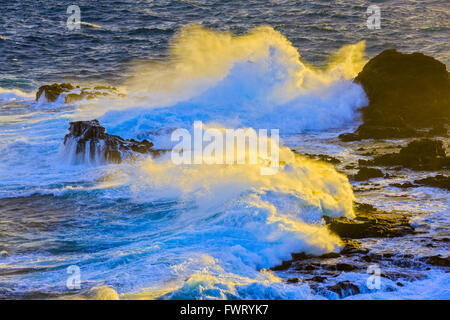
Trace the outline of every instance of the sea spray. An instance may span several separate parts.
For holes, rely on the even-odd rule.
[[[55,258],[51,263],[57,266],[66,263],[79,265],[83,278],[94,284],[106,283],[119,293],[140,294],[146,298],[310,298],[312,290],[306,285],[288,285],[266,269],[274,266],[289,258],[293,252],[320,254],[340,249],[341,241],[324,226],[323,215],[353,217],[353,192],[347,178],[331,166],[296,155],[286,147],[280,146],[280,170],[274,175],[260,175],[262,163],[250,165],[175,165],[168,155],[115,165],[61,167],[50,177],[44,174],[48,167],[40,168],[28,176],[41,184],[31,185],[24,191],[50,193],[78,204],[80,213],[71,213],[70,219],[77,219],[71,232],[59,231],[67,243],[83,244],[77,252],[68,251],[67,262]],[[356,60],[362,57],[363,43],[347,47],[348,58],[332,58],[329,67],[319,70],[303,63],[297,51],[284,36],[269,27],[260,27],[243,36],[212,32],[194,25],[182,30],[173,40],[169,60],[137,64],[134,75],[120,87],[127,96],[113,100],[83,100],[75,103],[77,113],[58,115],[59,119],[43,120],[32,125],[26,134],[41,137],[42,154],[32,144],[11,146],[17,153],[5,152],[4,157],[8,164],[17,162],[12,156],[33,150],[45,164],[58,158],[56,150],[67,128],[67,116],[73,120],[93,119],[96,115],[109,133],[135,139],[150,137],[155,144],[167,142],[172,131],[178,128],[190,128],[195,121],[201,121],[210,128],[228,128],[279,129],[281,134],[340,127],[355,119],[356,110],[368,101],[360,86],[351,82],[351,78],[358,70]],[[51,290],[66,281],[56,268],[40,273],[38,283],[26,275],[22,278],[31,290]],[[4,170],[3,175],[9,183],[23,180]],[[50,143],[43,141],[49,129],[52,139]]]
[[[337,128],[355,119],[357,109],[367,104],[367,99],[361,87],[351,82],[364,65],[364,42],[344,46],[331,57],[327,66],[319,69],[302,62],[298,50],[281,34],[269,26],[255,28],[246,35],[234,36],[230,33],[215,32],[196,25],[191,25],[181,29],[172,40],[167,61],[139,62],[130,72],[131,76],[119,88],[125,97],[111,101],[82,101],[75,116],[77,120],[104,116],[100,119],[112,133],[131,137],[162,128],[191,126],[194,120],[219,123],[227,127],[279,128],[281,133]]]
[[[178,213],[171,218],[170,230],[160,231],[173,233],[174,238],[159,238],[158,245],[168,260],[172,260],[176,251],[181,265],[173,264],[171,270],[165,272],[167,284],[142,289],[144,297],[198,298],[206,296],[210,298],[244,297],[249,286],[272,286],[273,294],[279,290],[285,290],[295,298],[295,289],[280,289],[285,286],[274,276],[259,270],[274,266],[289,258],[292,252],[302,252],[317,254],[338,250],[341,245],[340,239],[334,235],[325,227],[322,219],[324,215],[336,217],[343,216],[352,218],[354,196],[347,178],[338,172],[330,165],[296,155],[286,147],[280,147],[280,161],[283,165],[279,172],[273,175],[260,175],[261,164],[221,164],[174,164],[168,155],[153,159],[149,157],[135,166],[123,167],[116,174],[112,174],[104,184],[129,185],[133,202],[144,204],[159,199],[178,203]],[[175,238],[178,245],[172,247]]]

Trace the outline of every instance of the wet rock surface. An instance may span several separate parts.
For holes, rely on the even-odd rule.
[[[450,86],[449,73],[444,64],[434,58],[420,53],[404,54],[395,50],[385,50],[367,63],[354,81],[362,85],[369,100],[369,105],[361,109],[363,124],[353,133],[345,133],[340,136],[342,141],[351,141],[367,139],[405,138],[424,135],[417,128],[433,128],[426,134],[432,136],[436,135],[443,136],[447,135],[447,127],[450,123]]]
[[[118,136],[107,134],[105,128],[101,126],[98,120],[92,120],[90,121],[78,121],[70,123],[69,132],[64,139],[64,145],[70,149],[75,147],[75,155],[79,155],[81,159],[86,159],[94,160],[98,157],[112,163],[119,163],[128,158],[134,158],[135,153],[144,154],[151,154],[153,157],[159,155],[159,151],[153,149],[153,144],[147,140],[137,141],[132,139],[126,140]]]
[[[304,156],[308,156],[307,157],[312,159],[321,161],[326,162],[332,164],[340,164],[341,162],[341,160],[337,159],[338,158],[329,155],[321,154],[304,154]],[[294,152],[296,152],[295,150]]]
[[[377,178],[384,177],[384,175],[382,171],[380,169],[363,167],[364,168],[359,169],[358,173],[352,177],[352,180],[357,181],[363,181],[368,180],[373,178]]]
[[[336,218],[324,217],[329,229],[341,237],[355,239],[379,237],[395,237],[402,236],[414,232],[413,227],[409,224],[409,220],[406,215],[399,213],[386,212],[375,209],[373,206],[365,204],[359,204],[357,207],[357,214],[355,219],[341,218]]]
[[[63,84],[53,83],[55,84],[41,86],[38,90],[36,94],[36,100],[37,102],[43,93],[44,93],[46,98],[48,102],[52,102],[56,101],[60,94],[67,92],[69,92],[75,88],[72,84],[68,83],[61,83]]]
[[[358,164],[365,166],[402,166],[402,167],[418,171],[422,170],[429,171],[441,170],[450,166],[450,157],[447,157],[443,142],[439,140],[423,139],[421,140],[415,140],[411,142],[405,147],[404,147],[397,153],[391,153],[377,156],[372,160],[360,160]]]
[[[340,298],[346,297],[347,296],[354,295],[360,293],[360,289],[354,284],[349,281],[342,281],[332,286],[327,287],[327,289],[338,294]]]
[[[449,241],[445,231],[427,227],[433,199],[429,189],[417,190],[412,193],[407,190],[400,190],[392,187],[397,185],[406,187],[433,186],[447,190],[448,174],[445,163],[449,147],[446,139],[430,139],[431,133],[424,129],[416,133],[424,137],[420,139],[416,137],[396,140],[360,140],[349,143],[342,142],[337,139],[325,137],[319,142],[328,145],[340,145],[328,156],[341,160],[335,162],[329,161],[336,169],[349,177],[355,194],[363,202],[368,201],[379,209],[369,204],[355,204],[356,219],[340,219],[326,218],[328,227],[342,239],[343,245],[339,251],[317,256],[302,253],[292,254],[291,259],[274,268],[283,279],[299,278],[293,285],[308,284],[314,292],[332,299],[345,299],[353,295],[357,298],[360,293],[363,300],[368,293],[374,292],[365,283],[369,276],[368,270],[375,265],[379,267],[383,292],[393,292],[409,286],[413,282],[426,280],[437,272],[450,272],[446,251]],[[315,145],[308,149],[302,146],[301,152],[313,155],[327,154],[322,147]],[[341,286],[344,281],[355,290],[342,290]],[[405,203],[414,203],[416,207],[403,210]],[[436,196],[438,201],[446,195],[440,191]],[[356,184],[354,177],[359,174],[362,178]],[[439,126],[435,125],[431,130],[439,131]],[[379,161],[383,156],[391,162]],[[316,156],[310,156],[317,160],[322,160]],[[372,173],[377,179],[372,178]]]
[[[429,187],[433,187],[443,189],[450,191],[450,178],[449,176],[439,175],[435,175],[437,176],[427,177],[428,178],[414,180],[414,183],[409,182],[403,183],[395,183],[390,185],[392,186],[405,189],[408,188],[415,188],[423,186]]]
[[[428,264],[436,266],[449,267],[450,267],[450,256],[444,257],[443,257],[440,255],[435,255],[437,256],[426,257],[422,258],[422,261],[426,262]]]
[[[40,99],[41,95],[44,94],[48,102],[55,102],[62,93],[66,94],[64,98],[64,103],[71,103],[85,99],[89,100],[97,98],[106,97],[114,95],[121,96],[117,88],[110,86],[96,86],[92,88],[82,88],[69,83],[63,83],[61,84],[55,83],[50,85],[44,85],[39,88],[36,94],[36,102]]]
[[[292,254],[292,259],[284,262],[271,270],[284,272],[297,276],[286,279],[287,283],[296,284],[305,281],[311,284],[311,289],[332,298],[334,293],[340,298],[344,298],[361,293],[368,292],[367,283],[355,282],[348,280],[339,281],[341,275],[349,273],[365,273],[371,265],[389,266],[380,276],[395,282],[390,290],[403,286],[402,282],[423,279],[424,275],[418,272],[410,273],[409,269],[421,270],[426,268],[426,262],[412,255],[408,255],[391,252],[382,253],[372,252],[360,242],[354,239],[401,237],[414,234],[414,230],[409,224],[409,217],[402,213],[380,211],[367,204],[356,204],[356,218],[352,220],[344,218],[327,218],[326,220],[330,229],[339,235],[343,240],[343,246],[339,252],[332,252],[318,256],[302,253]],[[405,271],[391,271],[392,266]]]
[[[423,186],[434,187],[449,190],[450,192],[450,177],[448,176],[441,175],[437,175],[432,177],[428,177],[423,179],[414,180],[414,183],[420,186]]]
[[[71,103],[85,99],[87,100],[91,100],[97,98],[105,97],[113,95],[120,95],[117,89],[117,88],[110,86],[97,86],[93,88],[83,88],[77,93],[69,93],[69,94],[65,96],[65,98],[64,102],[67,103]]]

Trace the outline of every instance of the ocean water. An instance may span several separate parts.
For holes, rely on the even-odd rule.
[[[267,271],[298,251],[317,255],[340,250],[343,242],[324,227],[323,216],[354,216],[352,204],[357,199],[387,210],[399,210],[412,214],[422,235],[394,239],[368,240],[363,243],[375,252],[385,250],[422,256],[448,253],[448,244],[437,247],[422,245],[416,239],[448,238],[449,192],[427,188],[400,192],[381,181],[383,188],[354,191],[348,179],[332,166],[295,155],[290,148],[309,153],[333,154],[347,162],[355,160],[355,145],[338,144],[337,134],[355,127],[359,122],[357,109],[368,103],[363,89],[351,81],[370,57],[390,47],[406,52],[421,51],[449,64],[447,1],[378,1],[382,17],[381,30],[368,30],[365,24],[368,1],[341,2],[315,1],[272,1],[78,1],[83,23],[79,32],[66,29],[68,1],[22,1],[3,3],[0,26],[0,250],[9,253],[0,258],[0,298],[89,298],[90,289],[110,288],[122,298],[167,299],[335,299],[338,295],[316,289],[305,280],[293,285],[284,281],[290,274]],[[159,149],[171,148],[170,133],[177,128],[191,129],[194,121],[201,121],[210,128],[280,129],[280,159],[284,165],[275,176],[261,176],[261,165],[174,165],[167,155],[154,159],[145,157],[119,164],[72,163],[62,143],[70,121],[97,118],[109,133],[136,139],[150,139]],[[417,275],[415,281],[405,280],[401,288],[389,280],[378,291],[365,288],[366,271],[346,273],[329,280],[329,284],[348,279],[359,286],[362,293],[349,298],[449,298],[450,278],[444,269],[417,264],[408,271]],[[115,85],[122,94],[64,105],[62,96],[56,102],[34,101],[37,87],[54,81],[69,82],[86,87],[102,84]],[[80,268],[81,290],[71,290],[66,286],[69,265]],[[405,268],[388,264],[381,267],[393,271]],[[412,176],[406,171],[404,180]]]

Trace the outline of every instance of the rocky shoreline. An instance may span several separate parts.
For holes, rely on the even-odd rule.
[[[358,149],[359,155],[366,157],[353,164],[346,164],[336,157],[324,154],[304,154],[308,157],[334,165],[338,171],[345,173],[351,181],[368,185],[372,179],[389,179],[396,171],[407,170],[422,172],[438,172],[434,175],[402,183],[394,183],[390,185],[401,189],[428,186],[450,191],[450,178],[446,172],[450,167],[450,158],[447,154],[448,144],[448,128],[450,124],[450,76],[444,64],[432,58],[419,53],[405,54],[392,50],[386,50],[369,61],[354,81],[362,85],[369,99],[369,105],[361,109],[363,123],[352,133],[344,133],[339,136],[340,143],[353,144],[369,139],[377,141],[389,139],[386,147],[398,151],[383,152],[374,148],[367,149],[362,147]],[[417,257],[411,254],[375,253],[357,241],[362,239],[402,237],[414,236],[417,232],[410,220],[411,214],[397,211],[386,212],[366,203],[355,203],[356,219],[323,217],[330,231],[338,235],[343,241],[341,252],[333,252],[318,257],[301,253],[292,253],[292,259],[272,268],[272,271],[301,275],[316,290],[333,292],[341,298],[360,293],[360,287],[347,280],[327,285],[327,279],[335,278],[341,273],[366,270],[370,264],[387,262],[404,268],[404,273],[385,273],[380,276],[394,281],[422,277],[417,274],[408,274],[409,267],[426,271],[429,265],[450,269],[450,257],[438,255]],[[92,157],[100,152],[107,162],[119,163],[127,159],[133,159],[138,154],[158,156],[163,150],[155,150],[152,143],[146,140],[141,141],[129,140],[106,133],[106,129],[96,120],[71,122],[69,131],[64,140],[64,145],[73,147],[81,158]],[[114,87],[96,87],[92,90],[62,83],[43,86],[37,92],[36,101],[44,94],[48,101],[56,101],[61,94],[65,94],[65,103],[119,93]],[[297,277],[287,277],[287,283],[297,283],[303,281]],[[414,139],[402,146],[404,138]],[[355,192],[358,193],[358,185],[354,185]],[[401,288],[402,282],[398,281],[396,285]]]
[[[392,50],[386,50],[369,61],[354,81],[362,85],[369,99],[369,105],[361,109],[363,123],[352,133],[344,133],[339,136],[341,143],[361,145],[364,140],[374,141],[385,140],[384,150],[377,150],[377,143],[369,143],[370,148],[358,147],[357,154],[367,159],[359,159],[355,164],[347,164],[332,155],[322,154],[306,155],[316,159],[330,163],[356,183],[354,187],[356,194],[363,191],[370,192],[371,188],[383,193],[383,187],[370,180],[380,181],[395,177],[397,172],[411,171],[421,173],[436,173],[433,175],[403,183],[390,185],[399,188],[416,188],[424,186],[450,190],[448,171],[450,167],[450,158],[447,153],[448,145],[448,131],[450,115],[450,76],[443,63],[419,53],[405,54]],[[386,212],[375,208],[369,204],[355,204],[356,219],[323,217],[327,227],[344,241],[341,251],[318,256],[307,255],[303,253],[292,254],[292,259],[272,268],[273,271],[283,274],[287,283],[301,283],[303,278],[312,283],[311,288],[317,292],[327,295],[334,293],[340,298],[358,294],[367,289],[348,280],[340,281],[327,281],[339,277],[342,273],[357,272],[366,272],[370,265],[394,265],[404,271],[396,272],[383,272],[380,276],[391,281],[394,285],[388,289],[394,291],[403,286],[403,282],[421,279],[430,266],[443,268],[446,272],[450,272],[450,255],[439,255],[425,256],[395,253],[388,248],[383,252],[373,252],[363,243],[370,243],[375,239],[398,237],[415,241],[420,238],[421,231],[416,230],[411,222],[412,214],[398,211]],[[429,247],[448,246],[449,238],[429,239],[420,239]],[[410,140],[406,145],[402,145],[405,138]],[[394,153],[388,149],[398,149]]]

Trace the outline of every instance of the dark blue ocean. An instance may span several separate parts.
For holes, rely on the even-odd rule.
[[[242,34],[257,26],[268,25],[283,34],[299,51],[304,60],[312,64],[323,65],[331,52],[339,49],[342,45],[366,40],[367,55],[372,56],[388,48],[394,48],[406,52],[421,51],[449,64],[449,17],[448,4],[445,0],[415,1],[359,1],[297,1],[285,0],[249,1],[217,1],[213,0],[197,1],[118,1],[100,0],[56,1],[22,0],[18,1],[1,1],[0,38],[1,87],[18,87],[33,88],[34,83],[47,83],[52,81],[96,79],[118,81],[126,77],[129,66],[135,60],[166,59],[170,40],[174,33],[187,24],[198,23],[213,30]],[[80,6],[82,21],[95,25],[81,25],[81,30],[73,32],[67,29],[66,22],[69,16],[66,12],[68,6],[73,4]],[[378,5],[381,10],[381,30],[369,30],[366,25],[368,5]]]

